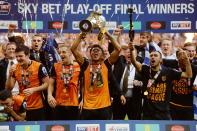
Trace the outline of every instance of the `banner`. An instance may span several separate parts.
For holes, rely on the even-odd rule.
[[[50,33],[48,32],[61,33],[74,33],[79,32],[79,22],[84,19],[88,17],[92,11],[96,10],[100,10],[105,18],[107,22],[106,27],[110,30],[114,29],[118,24],[122,24],[125,28],[125,30],[129,30],[130,25],[129,20],[129,15],[127,9],[132,7],[133,11],[132,17],[133,19],[134,30],[137,32],[147,31],[169,33],[192,32],[197,32],[197,0],[95,0],[30,0],[0,0],[0,32],[7,32],[8,25],[15,23],[19,32],[28,32],[32,33],[37,32]]]
[[[153,120],[150,121],[146,120],[90,120],[92,121],[84,120],[79,120],[77,121],[36,121],[16,122],[0,122],[0,131],[197,131],[197,125],[196,121],[176,121],[168,120],[170,121],[160,120],[159,121]]]

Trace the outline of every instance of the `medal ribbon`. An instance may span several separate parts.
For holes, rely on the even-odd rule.
[[[96,68],[94,72],[93,69],[92,64],[90,64],[90,72],[91,78],[90,76],[91,80],[91,86],[93,87],[94,86],[94,82],[95,82],[98,76],[98,74],[101,70],[101,64],[99,64],[97,68]]]
[[[73,64],[69,65],[69,70],[70,71],[66,72],[65,66],[66,65],[62,64],[62,78],[64,82],[66,88],[67,88],[73,75],[74,69],[73,68]]]

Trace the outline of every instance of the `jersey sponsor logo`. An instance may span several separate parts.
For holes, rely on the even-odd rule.
[[[76,131],[100,131],[100,125],[98,124],[76,124]]]
[[[190,129],[189,125],[166,125],[166,131],[190,131]]]
[[[49,21],[48,24],[48,29],[66,29],[68,24],[66,21],[62,22],[63,21]]]
[[[0,29],[8,29],[9,25],[11,24],[16,25],[16,29],[18,29],[18,21],[5,20],[1,20],[0,23]]]
[[[46,127],[46,131],[70,131],[70,126],[68,125],[47,125]]]
[[[129,124],[106,124],[105,129],[107,131],[130,131]]]
[[[0,15],[9,15],[11,8],[11,4],[8,2],[4,1],[0,1]]]
[[[182,78],[179,80],[174,80],[173,83],[173,92],[176,94],[185,95],[192,94],[192,90],[189,86],[188,88],[188,80],[186,78]]]
[[[148,21],[146,24],[146,28],[149,30],[159,30],[167,28],[166,27],[166,23],[163,21]]]
[[[150,88],[148,88],[148,92],[147,99],[152,100],[150,101],[160,102],[164,102],[166,97],[165,96],[166,91],[167,87],[166,89],[166,83],[159,83],[155,84],[152,84]]]
[[[135,131],[160,131],[160,129],[159,124],[136,124],[135,127]]]
[[[48,75],[47,71],[45,67],[42,67],[42,71],[45,76],[47,76]]]
[[[187,30],[191,29],[191,21],[171,21],[171,29],[174,30]]]

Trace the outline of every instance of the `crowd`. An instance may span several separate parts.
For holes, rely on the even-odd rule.
[[[36,34],[29,36],[31,40],[30,44],[21,36],[12,35],[8,37],[9,42],[1,44],[0,57],[1,55],[0,66],[0,121],[18,121],[57,120],[124,120],[126,115],[131,120],[193,120],[197,119],[197,81],[196,74],[197,70],[196,47],[196,35],[193,39],[193,42],[185,42],[185,35],[179,35],[183,40],[178,42],[177,37],[170,34],[153,34],[149,32],[142,32],[136,35],[133,41],[130,41],[128,34],[123,33],[123,27],[119,26],[110,34],[106,29],[102,29],[104,39],[100,41],[97,40],[97,34],[86,33],[74,34],[66,34],[64,40],[60,40],[55,37],[40,34]]]

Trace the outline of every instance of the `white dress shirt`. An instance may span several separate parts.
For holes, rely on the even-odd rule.
[[[8,60],[8,64],[7,69],[6,76],[7,80],[9,76],[9,70],[11,67],[11,63],[13,64],[17,64],[17,60],[15,59],[11,60]],[[12,94],[14,95],[19,94],[19,88],[17,80],[16,82],[13,89],[12,90]],[[13,62],[14,63],[12,63],[12,62]]]

